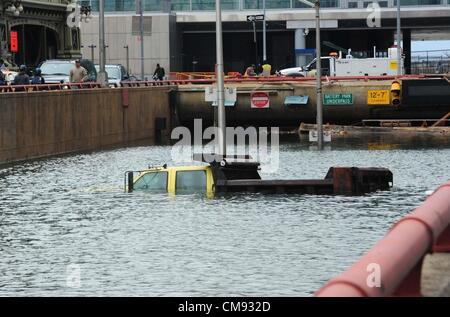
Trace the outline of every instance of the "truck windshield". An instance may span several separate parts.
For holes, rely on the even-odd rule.
[[[167,189],[167,172],[150,172],[145,174],[136,181],[134,185],[134,189],[137,190],[145,190],[166,191]]]
[[[178,171],[176,174],[176,193],[183,192],[206,192],[206,171],[202,170],[196,171]]]
[[[305,68],[305,69],[309,70],[316,69],[316,61],[311,62],[313,63],[308,64]]]

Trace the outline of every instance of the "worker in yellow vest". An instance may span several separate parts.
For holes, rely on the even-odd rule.
[[[272,67],[268,62],[269,61],[264,61],[262,67],[262,76],[263,76],[267,77],[271,75],[271,71]]]

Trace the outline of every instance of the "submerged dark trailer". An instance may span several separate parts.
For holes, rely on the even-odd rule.
[[[212,163],[211,166],[213,173],[216,194],[231,192],[257,192],[271,194],[293,193],[298,194],[335,195],[359,195],[380,190],[389,190],[393,183],[393,174],[389,169],[383,168],[334,167],[330,168],[324,179],[271,180],[262,180],[258,172],[260,163],[244,160],[234,160],[229,163],[226,157],[219,163]]]

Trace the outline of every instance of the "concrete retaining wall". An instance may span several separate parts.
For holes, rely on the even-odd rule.
[[[97,89],[32,92],[0,93],[0,164],[15,161],[81,151],[95,150],[107,147],[126,145],[136,141],[146,140],[152,142],[155,138],[155,117],[166,118],[167,128],[162,132],[169,133],[171,123],[170,116],[169,87],[144,87],[137,88]]]

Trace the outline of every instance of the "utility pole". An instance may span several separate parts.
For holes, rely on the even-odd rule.
[[[317,57],[316,68],[317,72],[316,76],[316,80],[317,102],[316,100],[317,108],[317,115],[316,119],[317,123],[318,143],[318,149],[321,150],[323,149],[323,114],[322,99],[321,70],[321,49],[320,26],[320,0],[316,0],[315,4],[316,16],[316,47]]]
[[[218,131],[217,140],[218,138],[219,153],[217,154],[224,156],[226,155],[226,124],[225,111],[224,88],[224,76],[223,53],[222,28],[221,11],[221,0],[216,0],[216,60],[216,69],[217,91],[218,103],[217,101],[218,109],[218,125],[217,129]]]
[[[91,50],[91,59],[94,64],[94,48],[96,48],[96,45],[92,44],[88,46]]]
[[[263,61],[265,61],[267,60],[266,47],[266,0],[263,0],[263,17],[264,15],[263,22]]]
[[[258,46],[257,43],[256,26],[256,22],[254,19],[252,22],[253,26],[254,36],[255,52],[255,63],[258,64],[259,62]]]
[[[129,47],[130,46],[126,45],[124,47],[126,50],[126,64],[127,70],[126,68],[128,78],[129,76]]]
[[[106,86],[107,82],[107,74],[105,70],[106,59],[105,58],[105,41],[104,8],[104,1],[106,0],[99,0],[99,66],[98,81],[103,87]]]
[[[397,14],[396,18],[397,28],[397,35],[396,33],[397,41],[397,71],[398,76],[402,76],[402,62],[401,64],[402,58],[402,47],[400,43],[401,43],[401,28],[400,11],[401,3],[400,5],[400,0],[396,0],[397,2]]]
[[[141,52],[141,80],[145,80],[144,61],[144,32],[143,9],[143,1],[141,0],[136,0],[136,6],[138,15],[139,13],[140,19],[140,42],[141,48],[140,46]]]
[[[320,0],[316,0],[314,4],[306,0],[298,0],[310,7],[315,7],[316,29],[316,120],[318,139],[318,149],[321,150],[323,149],[323,113],[322,98],[321,69],[321,50],[320,27]]]

